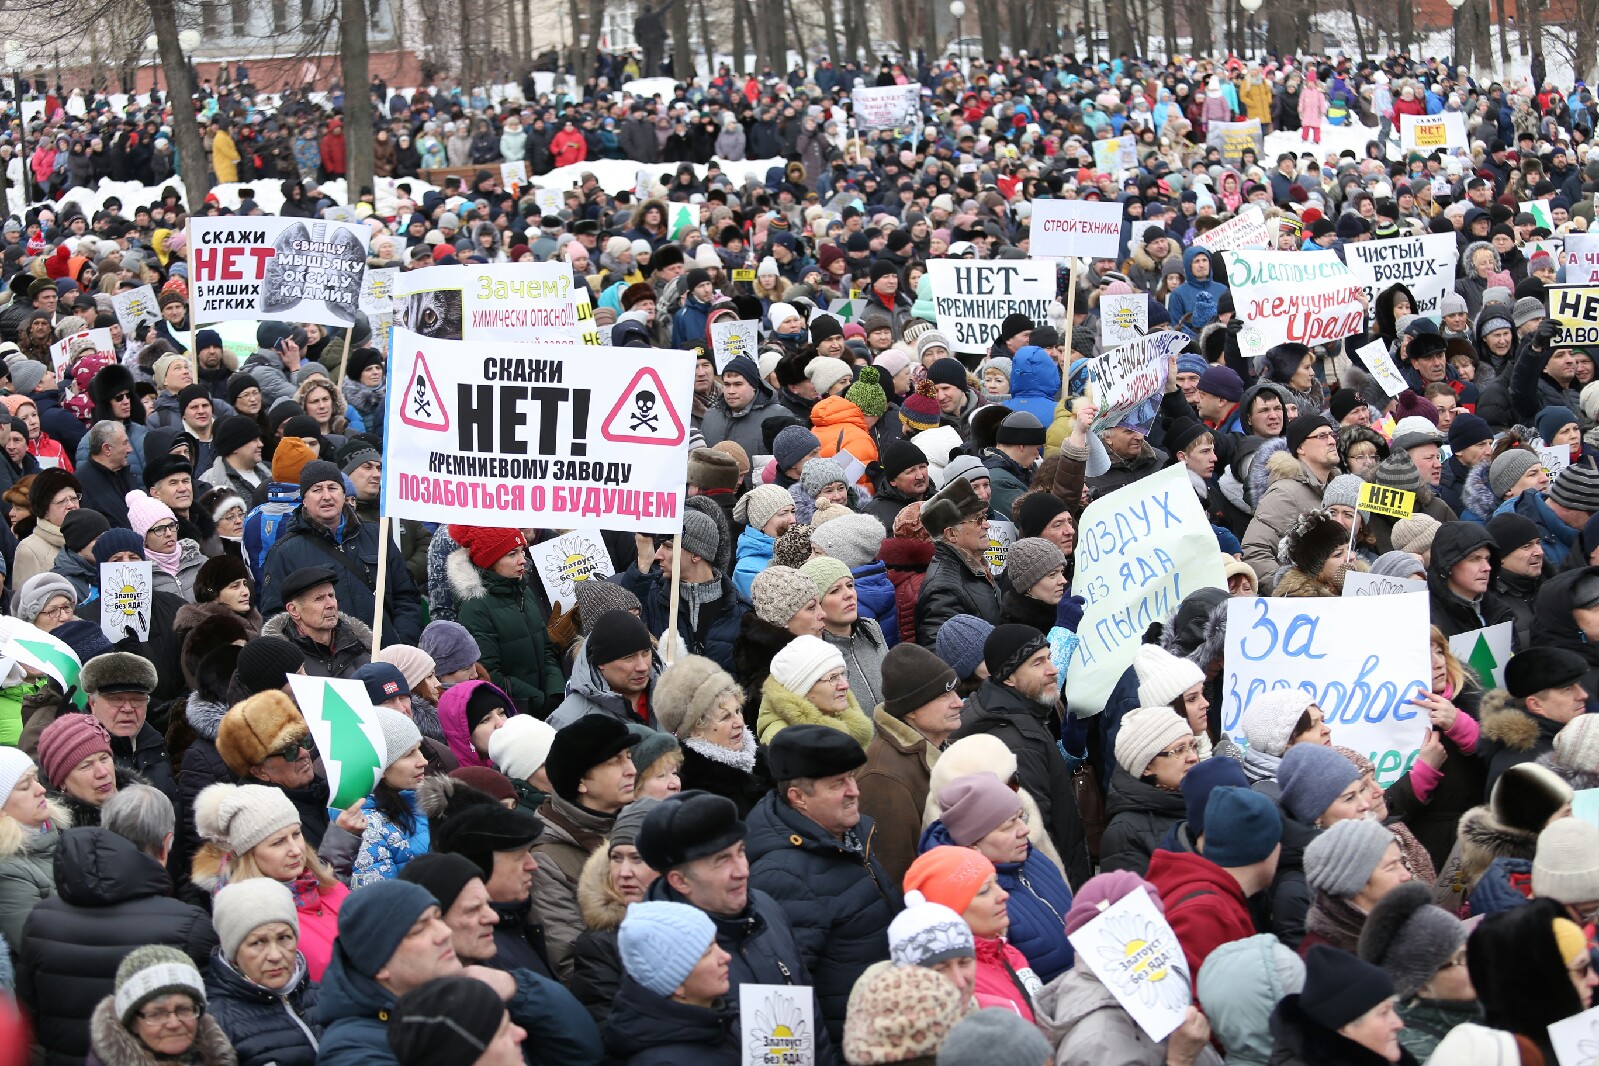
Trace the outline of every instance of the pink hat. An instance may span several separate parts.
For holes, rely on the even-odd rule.
[[[902,352],[890,348],[877,356],[873,363],[874,366],[884,371],[890,379],[910,365],[910,359]]]
[[[1158,890],[1151,884],[1130,871],[1123,870],[1100,874],[1086,881],[1074,896],[1072,905],[1065,920],[1065,932],[1070,935],[1097,916],[1105,909],[1140,887],[1144,888],[1158,911],[1164,914],[1164,905]]]
[[[51,785],[60,790],[66,777],[85,759],[100,752],[111,754],[110,738],[103,726],[90,714],[70,711],[62,714],[40,734],[38,745],[40,767]]]
[[[134,489],[125,494],[125,501],[128,507],[130,527],[143,538],[151,527],[167,519],[175,519],[175,515],[166,504],[150,496],[145,491]]]

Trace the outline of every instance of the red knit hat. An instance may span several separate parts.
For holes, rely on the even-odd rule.
[[[51,785],[59,789],[68,775],[86,758],[100,752],[111,754],[109,735],[93,714],[70,712],[62,714],[41,733],[38,744],[40,766]]]
[[[925,380],[918,382],[915,390],[901,402],[901,417],[908,426],[917,430],[928,430],[937,427],[940,421],[941,411],[936,392],[936,386]]]
[[[526,548],[527,541],[519,529],[449,525],[450,538],[467,549],[472,563],[479,568],[487,570],[507,554],[518,548]]]

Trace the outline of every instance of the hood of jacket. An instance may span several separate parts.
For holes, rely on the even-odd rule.
[[[1589,566],[1559,574],[1547,581],[1535,599],[1532,629],[1538,636],[1540,641],[1578,652],[1592,663],[1599,660],[1599,648],[1589,643],[1572,616],[1575,583],[1586,576],[1599,576],[1599,567]],[[1434,552],[1436,558],[1436,536]]]
[[[1512,696],[1505,690],[1496,688],[1489,691],[1482,697],[1479,713],[1481,735],[1508,750],[1519,752],[1531,751],[1538,747],[1541,738],[1549,742],[1560,729],[1561,724],[1531,714],[1522,701]]]
[[[1185,249],[1182,257],[1184,270],[1187,284],[1206,289],[1213,287],[1217,289],[1221,288],[1220,284],[1215,281],[1215,272],[1214,267],[1215,253],[1200,245],[1194,244]],[[1212,269],[1210,276],[1202,280],[1195,277],[1193,270],[1193,262],[1199,255],[1204,255],[1211,261]]]
[[[873,733],[872,723],[862,710],[853,692],[848,692],[846,709],[838,715],[826,715],[806,699],[790,691],[769,675],[762,684],[757,733],[767,734],[764,740],[769,741],[770,733],[767,727],[809,724],[825,725],[843,731],[857,741],[863,749],[870,743]]]
[[[103,907],[142,898],[170,895],[172,884],[166,870],[127,839],[97,827],[72,829],[63,834],[58,845],[54,869],[57,893],[66,903],[83,907]]]
[[[1225,638],[1226,605],[1230,595],[1223,589],[1206,588],[1198,590],[1184,598],[1173,620],[1164,627],[1158,644],[1169,653],[1187,659],[1204,669],[1221,655]]]
[[[341,1019],[369,1019],[377,1025],[381,1020],[381,1013],[392,1007],[396,998],[373,979],[350,969],[335,941],[331,959],[323,974],[317,1004],[318,1019],[326,1031]]]
[[[367,649],[372,646],[372,632],[368,624],[341,611],[338,616],[338,624],[335,630],[335,650],[342,650],[341,641],[354,642]],[[264,624],[261,631],[262,635],[277,637],[299,644],[302,640],[287,613],[275,615]]]
[[[1201,966],[1199,988],[1207,1018],[1228,1052],[1228,1063],[1240,1066],[1264,1066],[1270,1060],[1273,1044],[1268,1022],[1277,1002],[1303,983],[1303,964],[1272,935],[1263,934],[1224,944],[1212,951]]]
[[[463,766],[490,766],[486,758],[478,754],[472,744],[469,728],[466,721],[466,706],[472,694],[480,686],[486,686],[499,692],[497,687],[486,681],[473,680],[451,686],[441,695],[438,705],[438,716],[448,747]],[[500,691],[507,705],[514,706],[514,701]]]
[[[687,1005],[649,991],[624,974],[610,1015],[604,1028],[605,1047],[615,1061],[631,1061],[633,1056],[646,1054],[650,1049],[671,1045],[687,1045],[701,1047],[708,1052],[723,1048],[738,1021],[738,1014],[730,1009],[716,1009]]]
[[[184,710],[184,718],[200,737],[214,741],[217,737],[221,720],[228,710],[229,704],[204,698],[199,692],[191,692],[186,699]]]
[[[882,541],[879,550],[878,557],[891,572],[897,570],[924,572],[933,558],[934,550],[933,541],[891,537]]]
[[[842,427],[853,427],[865,434],[867,430],[864,413],[855,403],[840,395],[826,397],[818,401],[811,410],[811,419],[814,433],[827,444],[822,430],[831,429],[836,430]]]
[[[147,1066],[157,1060],[141,1041],[123,1025],[117,1015],[114,996],[107,996],[95,1008],[90,1020],[91,1059],[105,1066]],[[237,1057],[227,1035],[216,1020],[208,1014],[201,1014],[197,1020],[193,1043],[183,1061],[203,1063],[207,1066],[236,1066]]]
[[[1010,381],[1011,396],[1020,398],[1041,397],[1053,404],[1060,393],[1061,375],[1058,367],[1045,349],[1034,345],[1025,345],[1014,356]]]
[[[578,904],[586,929],[599,932],[613,932],[618,929],[627,909],[627,903],[619,900],[608,891],[609,863],[609,848],[604,846],[594,850],[584,865],[577,886]]]

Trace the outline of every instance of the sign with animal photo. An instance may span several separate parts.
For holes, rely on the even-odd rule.
[[[1360,284],[1335,251],[1297,252],[1234,250],[1225,253],[1227,274],[1237,314],[1244,324],[1238,335],[1239,350],[1252,359],[1281,343],[1293,342],[1311,346],[1329,343],[1363,331],[1365,320]]]
[[[345,326],[355,323],[371,233],[369,227],[333,221],[265,216],[231,217],[190,217],[188,245],[191,297],[196,325],[234,319],[268,320]]]
[[[538,263],[445,265],[403,272],[394,281],[394,310],[396,326],[430,339],[515,342],[530,345],[555,345],[583,341],[584,328],[579,320],[572,269],[568,263]]]
[[[389,355],[382,514],[431,522],[566,529],[603,527],[676,534],[682,521],[694,372],[689,352],[589,346],[577,343],[534,345],[486,341],[461,342],[423,337],[396,326]]]
[[[814,1015],[815,996],[812,986],[784,984],[780,985],[740,984],[737,989],[742,1049],[741,1066],[815,1066],[817,1025]]]
[[[114,312],[126,338],[130,341],[136,339],[138,326],[144,322],[154,323],[161,318],[155,292],[151,285],[141,285],[136,288],[112,295],[111,299]]]
[[[100,619],[101,629],[107,640],[115,644],[131,637],[144,642],[149,637],[153,601],[152,562],[130,562],[100,563],[101,614]]]
[[[1087,966],[1152,1041],[1162,1041],[1181,1025],[1192,1002],[1192,979],[1181,943],[1145,888],[1139,887],[1106,908],[1067,937],[1079,962]]]
[[[1242,745],[1247,744],[1241,724],[1251,705],[1265,693],[1282,688],[1302,689],[1321,710],[1335,744],[1353,748],[1372,759],[1380,786],[1390,785],[1411,765],[1429,723],[1426,710],[1411,701],[1432,686],[1428,596],[1411,593],[1374,598],[1233,598],[1228,601],[1222,682],[1221,728]],[[1372,640],[1373,619],[1381,619],[1381,640]]]
[[[577,583],[588,580],[602,580],[615,574],[609,552],[597,534],[579,531],[572,531],[532,546],[528,549],[531,560],[540,578],[551,604],[559,604],[568,612],[576,605],[575,592]]]

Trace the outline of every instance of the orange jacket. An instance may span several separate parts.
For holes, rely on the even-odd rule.
[[[847,451],[863,464],[869,465],[879,459],[878,448],[867,429],[864,414],[857,405],[841,396],[832,396],[821,400],[812,408],[811,417],[814,431],[821,443],[821,456],[833,457],[841,450]],[[863,474],[858,483],[870,486],[870,478]]]

